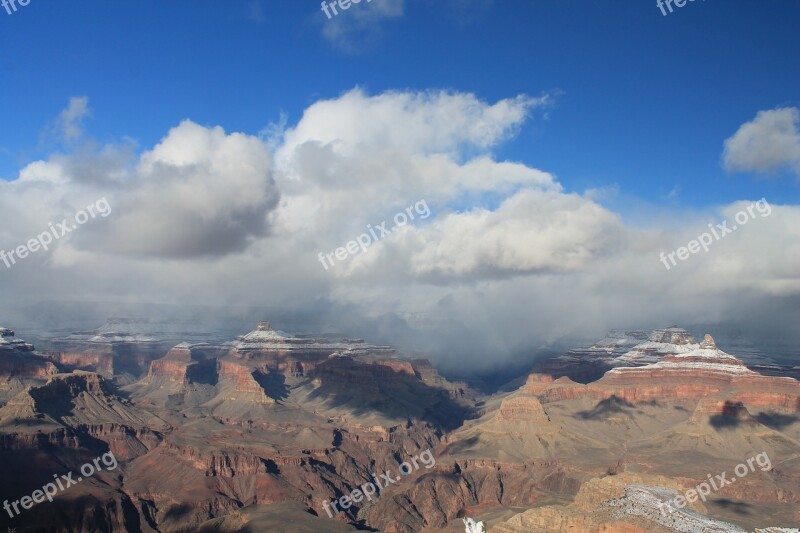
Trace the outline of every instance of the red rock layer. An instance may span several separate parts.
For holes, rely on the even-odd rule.
[[[734,402],[740,402],[747,406],[786,412],[800,411],[800,382],[791,378],[762,376],[755,373],[744,375],[727,375],[698,369],[688,370],[675,370],[664,368],[639,367],[623,373],[607,373],[601,380],[585,385],[573,382],[567,378],[560,378],[547,384],[549,376],[530,376],[523,389],[536,395],[545,403],[564,400],[587,398],[600,401],[614,396],[630,402],[697,400],[718,395]]]
[[[253,393],[264,397],[264,401],[268,400],[262,388],[253,377],[252,370],[242,364],[235,362],[220,360],[218,363],[218,375],[220,380],[232,380],[235,384],[234,391],[242,393]]]

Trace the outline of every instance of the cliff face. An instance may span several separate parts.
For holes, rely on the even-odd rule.
[[[146,331],[157,326],[142,319],[115,318],[110,320],[99,329],[91,332],[77,333],[64,337],[51,339],[47,342],[48,352],[52,353],[52,357],[68,370],[79,370],[96,372],[106,377],[111,377],[116,374],[128,373],[137,378],[147,373],[151,361],[162,357],[174,343]]]
[[[412,475],[401,485],[391,487],[374,506],[366,510],[366,516],[372,525],[382,531],[397,533],[411,533],[427,529],[437,530],[457,521],[463,510],[473,508],[489,508],[494,506],[525,507],[536,505],[548,493],[554,491],[574,494],[578,489],[580,482],[571,471],[557,461],[546,461],[523,464],[480,459],[459,461],[438,465],[430,471],[423,470],[417,475]]]
[[[113,350],[109,345],[105,347],[95,347],[82,351],[63,351],[54,353],[54,359],[66,368],[76,370],[91,371],[99,373],[107,377],[113,376],[114,372],[114,363]]]
[[[53,358],[69,370],[79,370],[96,372],[106,377],[111,377],[116,374],[128,373],[138,378],[146,374],[152,361],[161,357],[169,348],[169,344],[157,342],[140,343],[136,342],[114,343],[96,343],[71,342],[66,344],[59,344],[59,349],[53,352]]]
[[[101,435],[105,432],[114,433],[124,433],[123,428],[130,428],[131,432],[125,434],[136,438],[137,433],[146,434],[150,428],[160,428],[165,426],[162,420],[136,408],[127,400],[112,393],[104,378],[97,373],[78,372],[67,374],[58,374],[51,377],[46,384],[32,387],[20,393],[6,405],[0,409],[0,419],[8,421],[14,418],[15,422],[0,426],[0,430],[13,429],[15,424],[21,427],[31,427],[42,426],[44,430],[53,431],[54,427],[67,427],[80,433]]]
[[[226,398],[232,400],[237,400],[246,399],[252,402],[264,404],[275,404],[274,400],[266,395],[264,390],[254,377],[253,372],[249,367],[243,364],[236,362],[221,360],[218,363],[218,377],[221,382],[228,382],[232,384],[231,388],[227,393]]]
[[[182,383],[187,381],[186,376],[189,363],[187,362],[166,359],[162,358],[151,362],[148,372],[147,378],[162,377],[170,381]]]
[[[323,402],[326,406],[369,413],[389,424],[402,420],[417,419],[447,430],[457,427],[470,414],[473,404],[460,387],[436,379],[428,373],[425,378],[415,370],[413,364],[393,361],[353,358],[345,356],[332,356],[326,361],[318,365],[310,376],[314,379],[309,383],[309,397]]]
[[[50,400],[77,397],[82,393],[97,394],[105,394],[108,392],[102,377],[95,373],[82,372],[71,374],[61,374],[56,378],[50,380],[46,386],[34,388],[31,392],[31,396],[38,402],[46,402]]]
[[[154,427],[164,428],[157,418],[135,409],[125,400],[114,395],[101,375],[93,373],[77,373],[52,375],[46,384],[34,386],[21,392],[0,409],[0,456],[7,481],[0,486],[0,499],[12,501],[41,487],[52,480],[54,473],[79,472],[81,466],[111,451],[119,465],[143,455],[158,446],[163,436]],[[132,499],[120,489],[121,468],[111,471],[106,470],[110,465],[103,462],[97,473],[81,482],[79,490],[58,494],[55,500],[14,518],[13,526],[34,530],[41,529],[41,524],[58,524],[61,531],[140,530],[140,518]]]
[[[149,378],[160,376],[172,381],[182,382],[186,382],[186,371],[188,366],[194,362],[192,355],[191,347],[187,344],[183,344],[173,347],[164,357],[152,361],[149,366],[147,376]]]
[[[7,328],[0,327],[0,380],[16,379],[20,380],[35,379],[45,379],[58,372],[58,368],[48,359],[37,354],[34,350],[34,346],[22,340],[15,337],[15,332]]]
[[[313,377],[323,383],[341,386],[354,386],[365,387],[374,392],[378,392],[383,384],[387,384],[396,379],[401,379],[405,376],[415,377],[415,373],[409,364],[392,363],[388,362],[364,363],[356,361],[349,357],[339,356],[334,356],[317,365],[314,372]]]
[[[200,524],[212,516],[224,516],[243,506],[292,501],[300,502],[314,509],[321,516],[326,516],[321,502],[339,497],[369,480],[373,472],[397,471],[396,457],[414,453],[418,454],[438,439],[432,429],[424,426],[383,428],[384,435],[355,428],[328,428],[328,437],[319,446],[300,449],[302,436],[288,435],[284,445],[267,444],[265,437],[273,433],[254,427],[247,429],[208,423],[212,431],[196,437],[193,430],[177,430],[159,446],[125,466],[126,490],[137,500],[141,502],[161,531],[193,530],[192,524]],[[359,507],[348,509],[344,516],[354,521]],[[165,479],[163,472],[166,464],[172,475]],[[309,427],[299,432],[318,431]]]
[[[29,352],[21,352],[13,350],[5,351],[0,350],[0,379],[46,379],[55,374],[58,373],[58,369],[54,363],[44,358]]]

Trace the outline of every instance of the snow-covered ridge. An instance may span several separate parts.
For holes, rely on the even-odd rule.
[[[210,346],[210,344],[201,342],[197,343],[192,343],[184,341],[174,346],[173,349],[191,349],[195,348],[200,347]]]
[[[285,332],[278,330],[274,330],[269,322],[262,321],[257,325],[257,329],[243,336],[237,337],[237,340],[247,343],[251,343],[283,341],[294,338],[293,336]]]
[[[669,355],[683,354],[692,352],[700,347],[695,338],[686,330],[675,326],[668,328],[655,330],[650,334],[648,340],[633,347],[630,351],[610,362],[614,366],[636,366],[656,363]]]
[[[653,371],[666,370],[673,372],[690,372],[699,370],[720,373],[742,375],[757,375],[757,373],[748,369],[741,360],[717,348],[714,339],[710,335],[706,334],[703,340],[696,348],[689,350],[681,349],[667,355],[657,362],[642,366],[630,367],[620,367],[612,369],[607,373],[617,375],[639,373],[649,373]]]
[[[610,365],[616,358],[626,353],[635,346],[648,338],[648,333],[640,330],[628,331],[610,330],[604,338],[592,344],[572,349],[557,358],[567,364],[580,364],[583,362],[602,362]]]
[[[739,365],[743,364],[739,359],[717,348],[715,341],[711,335],[706,334],[703,340],[696,349],[688,351],[680,351],[669,356],[670,360],[691,359],[700,359],[711,360],[716,363],[732,364]]]
[[[662,329],[654,330],[649,337],[649,341],[653,342],[677,345],[689,345],[697,343],[694,337],[686,330],[677,326],[670,326],[672,327]]]
[[[685,372],[690,373],[700,370],[718,373],[744,375],[760,375],[750,370],[742,364],[728,364],[709,361],[710,362],[686,361],[682,362],[666,361],[661,361],[649,365],[633,367],[620,367],[609,370],[606,374],[621,375],[627,375],[639,373],[644,374],[649,374],[655,370],[668,370],[673,373]],[[773,378],[776,379],[792,379],[790,378]]]
[[[610,354],[617,352],[620,348],[625,349],[638,344],[647,338],[647,334],[642,331],[626,331],[612,330],[607,333],[606,337],[593,344],[588,350],[604,351]]]
[[[260,322],[255,330],[245,335],[237,337],[235,341],[224,344],[234,346],[239,352],[258,351],[306,351],[310,350],[316,352],[322,351],[331,354],[338,352],[342,355],[371,354],[391,355],[395,352],[390,346],[372,345],[367,344],[361,339],[344,339],[337,341],[333,341],[323,338],[297,337],[281,331],[273,329],[269,322]]]
[[[625,490],[625,494],[620,498],[608,502],[603,506],[613,510],[614,517],[623,518],[630,516],[638,516],[666,527],[676,532],[689,533],[704,531],[719,533],[747,533],[744,529],[732,524],[720,521],[686,508],[681,509],[677,508],[667,507],[669,501],[677,495],[677,490],[641,485],[630,485]]]
[[[18,349],[27,351],[31,351],[34,349],[33,345],[27,343],[23,340],[15,338],[15,332],[8,328],[0,327],[0,349]]]

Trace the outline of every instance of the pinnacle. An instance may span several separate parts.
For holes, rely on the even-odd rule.
[[[712,336],[706,333],[700,345],[700,349],[717,349],[716,343],[715,342]]]

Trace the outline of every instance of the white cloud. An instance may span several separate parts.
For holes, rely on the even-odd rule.
[[[77,231],[72,243],[97,252],[132,254],[166,258],[212,257],[243,251],[256,239],[267,235],[269,214],[277,204],[279,196],[271,176],[271,156],[259,138],[236,133],[227,134],[220,127],[207,128],[185,120],[151,150],[142,154],[137,163],[116,159],[108,160],[109,148],[85,161],[85,155],[33,162],[21,170],[19,180],[0,184],[10,205],[3,205],[4,215],[17,221],[29,220],[29,234],[17,232],[20,238],[39,233],[50,222],[69,216],[101,197],[106,196],[114,209],[114,216]],[[89,181],[79,170],[92,165],[105,170],[105,174]]]
[[[377,150],[423,154],[441,153],[454,154],[464,149],[486,150],[505,140],[517,130],[535,108],[547,105],[551,101],[547,95],[537,98],[522,95],[489,104],[480,100],[474,94],[439,91],[421,92],[388,92],[370,97],[359,89],[354,89],[337,98],[316,102],[307,109],[298,125],[287,132],[284,146],[279,153],[284,161],[305,144],[312,143],[328,148],[338,155],[349,156]]]
[[[59,115],[56,126],[62,139],[68,142],[74,142],[80,139],[83,134],[83,121],[90,113],[88,105],[88,97],[83,96],[81,97],[73,97],[69,99],[68,105]]]
[[[409,257],[410,269],[414,275],[439,279],[468,278],[486,279],[539,272],[565,272],[583,269],[599,255],[608,255],[620,246],[624,228],[617,216],[591,201],[574,194],[565,194],[554,190],[524,189],[508,199],[494,211],[482,208],[441,217],[434,223],[421,229],[408,231],[404,237],[404,256]]]
[[[136,171],[128,180],[128,190],[120,206],[121,211],[107,227],[108,231],[102,234],[100,244],[106,250],[177,258],[225,255],[245,250],[254,240],[267,235],[268,225],[267,216],[277,205],[279,195],[271,176],[271,155],[257,137],[236,133],[226,134],[221,127],[207,128],[186,120],[170,132],[154,149],[144,154]]]
[[[787,168],[800,177],[800,109],[794,107],[760,111],[753,120],[742,125],[734,135],[725,141],[723,164],[725,169],[732,172],[745,172],[768,173]]]

